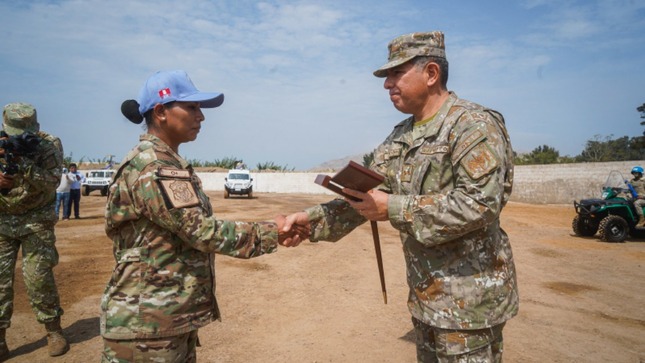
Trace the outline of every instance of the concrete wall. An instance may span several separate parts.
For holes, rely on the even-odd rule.
[[[513,192],[511,201],[539,204],[568,204],[575,200],[600,196],[602,186],[611,170],[619,170],[626,179],[631,179],[630,172],[633,166],[638,165],[645,166],[645,160],[638,161],[566,164],[516,166]],[[299,173],[295,172],[279,173],[252,173],[255,192],[278,193],[335,194],[313,182],[319,173]],[[205,190],[219,191],[224,189],[224,179],[227,173],[197,173],[202,181]]]
[[[630,172],[635,165],[645,165],[645,161],[638,161],[565,164],[539,165],[516,166],[513,194],[510,200],[522,202],[541,204],[553,204],[572,203],[573,201],[592,197],[600,197],[602,187],[611,171],[618,170],[625,179],[632,179]]]

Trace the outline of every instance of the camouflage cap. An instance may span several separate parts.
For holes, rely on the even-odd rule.
[[[25,103],[10,103],[3,107],[3,130],[9,135],[19,135],[25,132],[37,133],[39,130],[39,125],[37,118],[36,110],[32,105]]]
[[[377,77],[386,77],[387,70],[405,63],[418,56],[432,56],[446,58],[445,51],[444,34],[440,31],[431,31],[433,32],[413,33],[402,35],[391,41],[388,45],[389,54],[388,58],[388,62],[373,73]]]

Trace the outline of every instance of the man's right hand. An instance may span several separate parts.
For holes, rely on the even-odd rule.
[[[304,240],[309,238],[310,234],[310,224],[308,219],[308,215],[304,212],[298,212],[285,217],[283,216],[277,216],[276,221],[278,225],[279,241],[280,244],[287,247],[296,247]]]

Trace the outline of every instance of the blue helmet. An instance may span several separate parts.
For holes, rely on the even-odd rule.
[[[636,166],[632,168],[631,173],[632,174],[638,173],[642,175],[644,170],[641,166]]]

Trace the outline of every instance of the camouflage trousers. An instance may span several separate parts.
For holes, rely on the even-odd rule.
[[[637,213],[639,217],[643,217],[643,207],[645,207],[645,199],[638,199],[633,202]]]
[[[18,236],[11,235],[9,231],[3,230],[0,234],[0,328],[5,329],[9,327],[13,311],[14,285],[14,276],[18,253],[22,247],[22,274],[31,306],[39,323],[49,322],[63,314],[52,268],[57,265],[59,257],[55,245],[56,239],[53,228],[38,230],[26,235]]]
[[[490,328],[477,330],[452,330],[442,329],[430,326],[413,317],[412,321],[415,329],[417,350],[417,362],[422,363],[497,363],[502,362],[503,343],[502,330],[505,323]]]
[[[197,330],[177,336],[155,339],[117,340],[103,338],[104,346],[101,362],[106,363],[152,362],[159,363],[196,363],[196,347],[198,344],[198,337]]]

